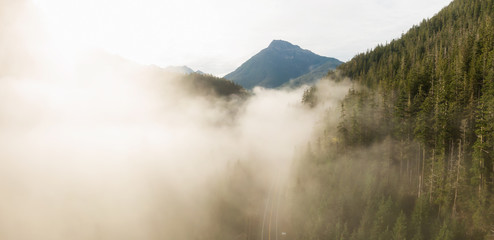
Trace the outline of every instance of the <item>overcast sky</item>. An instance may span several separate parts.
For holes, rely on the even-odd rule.
[[[278,0],[151,0],[33,0],[40,9],[41,15],[49,30],[62,40],[67,42],[94,46],[144,64],[155,64],[160,66],[179,65],[186,65],[194,69],[221,76],[234,70],[242,63],[267,46],[274,39],[282,39],[324,56],[334,57],[346,62],[356,54],[396,38],[423,19],[431,17],[452,1],[450,0]]]

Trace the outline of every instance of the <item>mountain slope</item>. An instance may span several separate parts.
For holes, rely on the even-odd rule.
[[[268,47],[251,58],[234,71],[224,77],[237,83],[248,89],[251,89],[256,86],[260,86],[268,88],[275,88],[280,86],[292,79],[299,77],[324,64],[329,62],[333,65],[338,65],[342,62],[336,59],[320,56],[309,51],[301,48],[288,42],[280,40],[274,40]]]
[[[129,81],[146,82],[153,86],[153,90],[160,91],[167,88],[171,89],[173,88],[179,91],[184,91],[181,97],[197,97],[195,96],[218,98],[243,98],[248,96],[248,92],[241,86],[231,81],[208,74],[203,74],[195,72],[191,69],[185,66],[181,67],[172,67],[162,68],[154,65],[148,66],[144,66],[116,55],[111,54],[101,51],[90,51],[83,56],[77,68],[77,74],[88,79],[95,79],[98,75],[111,73],[111,76],[119,76],[114,78],[125,79]]]
[[[341,116],[337,135],[333,138],[321,134],[321,145],[347,153],[344,163],[350,165],[339,169],[336,162],[327,163],[333,156],[322,155],[320,164],[314,161],[316,166],[310,166],[310,160],[303,163],[317,170],[332,164],[332,169],[306,176],[311,180],[318,179],[326,192],[316,196],[314,200],[325,199],[314,209],[322,209],[342,203],[353,202],[340,208],[345,210],[329,219],[322,213],[299,219],[294,224],[316,226],[311,231],[333,236],[327,238],[381,239],[493,239],[494,232],[494,0],[455,0],[431,19],[427,20],[412,28],[400,38],[388,44],[358,55],[348,62],[340,66],[332,76],[336,78],[349,77],[364,87],[352,89],[342,103]],[[329,185],[346,178],[351,179],[356,187],[365,185],[365,189],[356,188],[343,199],[334,199],[333,195],[340,195]],[[380,145],[377,157],[347,156],[360,150],[376,149]],[[322,89],[313,88],[303,96],[307,103],[317,102],[317,92]],[[333,173],[341,173],[352,167],[358,170],[328,180]],[[359,170],[370,164],[378,167],[375,174],[370,170]],[[306,233],[298,239],[321,238]],[[380,177],[357,180],[364,174]]]
[[[212,75],[197,73],[198,72],[181,76],[180,78],[184,85],[193,93],[199,95],[207,95],[219,97],[230,97],[234,96],[243,98],[248,96],[248,92],[241,86],[229,80],[223,78],[219,78]]]
[[[175,73],[186,74],[190,74],[196,72],[190,68],[186,66],[169,66],[163,69],[166,71]]]
[[[325,63],[312,70],[308,73],[294,79],[292,79],[288,82],[283,85],[283,86],[292,87],[298,87],[304,85],[304,84],[311,85],[328,75],[328,72],[337,68],[337,67],[342,63],[333,61],[329,61]]]

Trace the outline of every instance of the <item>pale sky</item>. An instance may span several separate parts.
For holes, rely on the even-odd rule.
[[[87,45],[105,50],[143,64],[153,64],[164,67],[172,65],[186,65],[194,69],[220,76],[235,70],[238,66],[265,47],[274,39],[282,39],[310,50],[320,55],[337,58],[342,61],[348,61],[355,55],[399,37],[414,25],[420,23],[422,19],[429,18],[451,2],[451,0],[260,0],[208,0],[32,0],[40,9],[43,20],[49,30],[63,42]]]

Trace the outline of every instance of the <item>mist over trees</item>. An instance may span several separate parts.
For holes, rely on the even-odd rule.
[[[301,239],[488,239],[494,237],[494,88],[494,2],[490,0],[456,0],[432,18],[412,28],[400,38],[355,57],[350,61],[340,66],[337,71],[329,73],[329,77],[337,80],[347,76],[357,83],[341,104],[341,115],[337,134],[329,137],[324,130],[317,141],[313,142],[306,158],[299,159],[301,167],[296,175],[301,179],[294,186],[302,190],[306,182],[318,182],[318,193],[305,200],[301,191],[297,201],[318,210],[302,219],[296,219],[297,225],[308,226],[299,230]],[[304,101],[310,106],[316,106],[318,89],[313,87],[304,94]]]
[[[6,53],[0,56],[0,143],[0,238],[11,239],[345,239],[479,240],[494,238],[494,0],[455,0],[435,16],[412,28],[400,38],[358,55],[329,74],[326,79],[307,89],[267,89],[256,87],[248,91],[238,84],[212,75],[171,73],[158,67],[142,66],[112,55],[84,56],[73,59],[37,36],[38,21],[22,1],[0,0],[6,8],[0,8],[0,48]],[[15,22],[13,26],[6,24],[7,20]]]

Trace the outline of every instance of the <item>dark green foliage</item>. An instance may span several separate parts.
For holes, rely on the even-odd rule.
[[[251,89],[256,86],[260,86],[268,88],[275,88],[289,82],[290,79],[294,79],[310,72],[323,65],[329,67],[326,72],[332,67],[333,69],[342,63],[339,60],[318,55],[282,40],[274,40],[268,47],[257,54],[244,63],[233,72],[224,77],[241,85],[247,89]]]
[[[365,145],[367,146],[376,141],[381,140],[390,132],[390,122],[391,118],[389,109],[384,105],[382,99],[377,98],[375,95],[368,91],[351,89],[342,103],[341,121],[338,127],[340,134],[340,136],[347,147]]]
[[[392,239],[397,240],[406,240],[407,232],[407,220],[405,215],[402,210],[400,213],[400,214],[396,220],[395,224],[393,228],[393,235]]]
[[[304,89],[304,93],[302,97],[302,103],[306,104],[307,105],[312,108],[313,107],[317,104],[317,100],[316,91],[317,90],[315,87],[311,87],[305,90]]]
[[[305,161],[305,165],[332,166],[330,170],[310,176],[328,183],[344,179],[368,186],[373,191],[366,191],[360,187],[346,186],[354,191],[342,201],[333,203],[344,209],[347,202],[351,202],[358,212],[332,213],[338,217],[321,216],[331,226],[345,226],[352,239],[488,239],[494,236],[494,18],[494,0],[455,0],[430,20],[426,20],[389,44],[358,55],[338,68],[338,74],[350,77],[363,87],[352,89],[342,103],[340,123],[338,127],[339,153],[335,160],[324,155],[330,156],[322,151],[322,162]],[[348,153],[377,148],[381,149],[381,155],[356,156]],[[353,168],[352,177],[342,176],[347,168]],[[390,183],[384,188],[379,178],[387,179]],[[317,198],[334,200],[335,196],[325,195]],[[383,169],[377,172],[372,167],[379,163]],[[367,174],[378,175],[370,180],[364,180]],[[341,172],[337,179],[331,176],[332,172]],[[340,189],[329,186],[336,195]],[[336,231],[336,227],[329,227],[328,232]],[[303,99],[313,99],[305,94]]]
[[[395,236],[408,236],[408,218],[412,214],[414,201],[410,202],[411,195],[407,194],[399,195],[399,185],[395,184],[399,176],[397,172],[391,171],[394,167],[390,163],[390,155],[382,156],[381,149],[389,148],[389,142],[385,139],[382,144],[373,148],[361,151],[347,151],[343,154],[339,154],[336,158],[315,152],[297,160],[297,170],[294,177],[292,195],[293,215],[292,222],[295,239],[391,239]],[[375,159],[375,161],[368,161],[368,159]],[[399,208],[403,209],[401,214]]]
[[[239,85],[231,81],[211,75],[194,73],[182,75],[180,80],[191,90],[195,93],[204,95],[210,94],[215,96],[224,97],[228,97],[235,96],[244,97],[248,95],[245,89]]]

